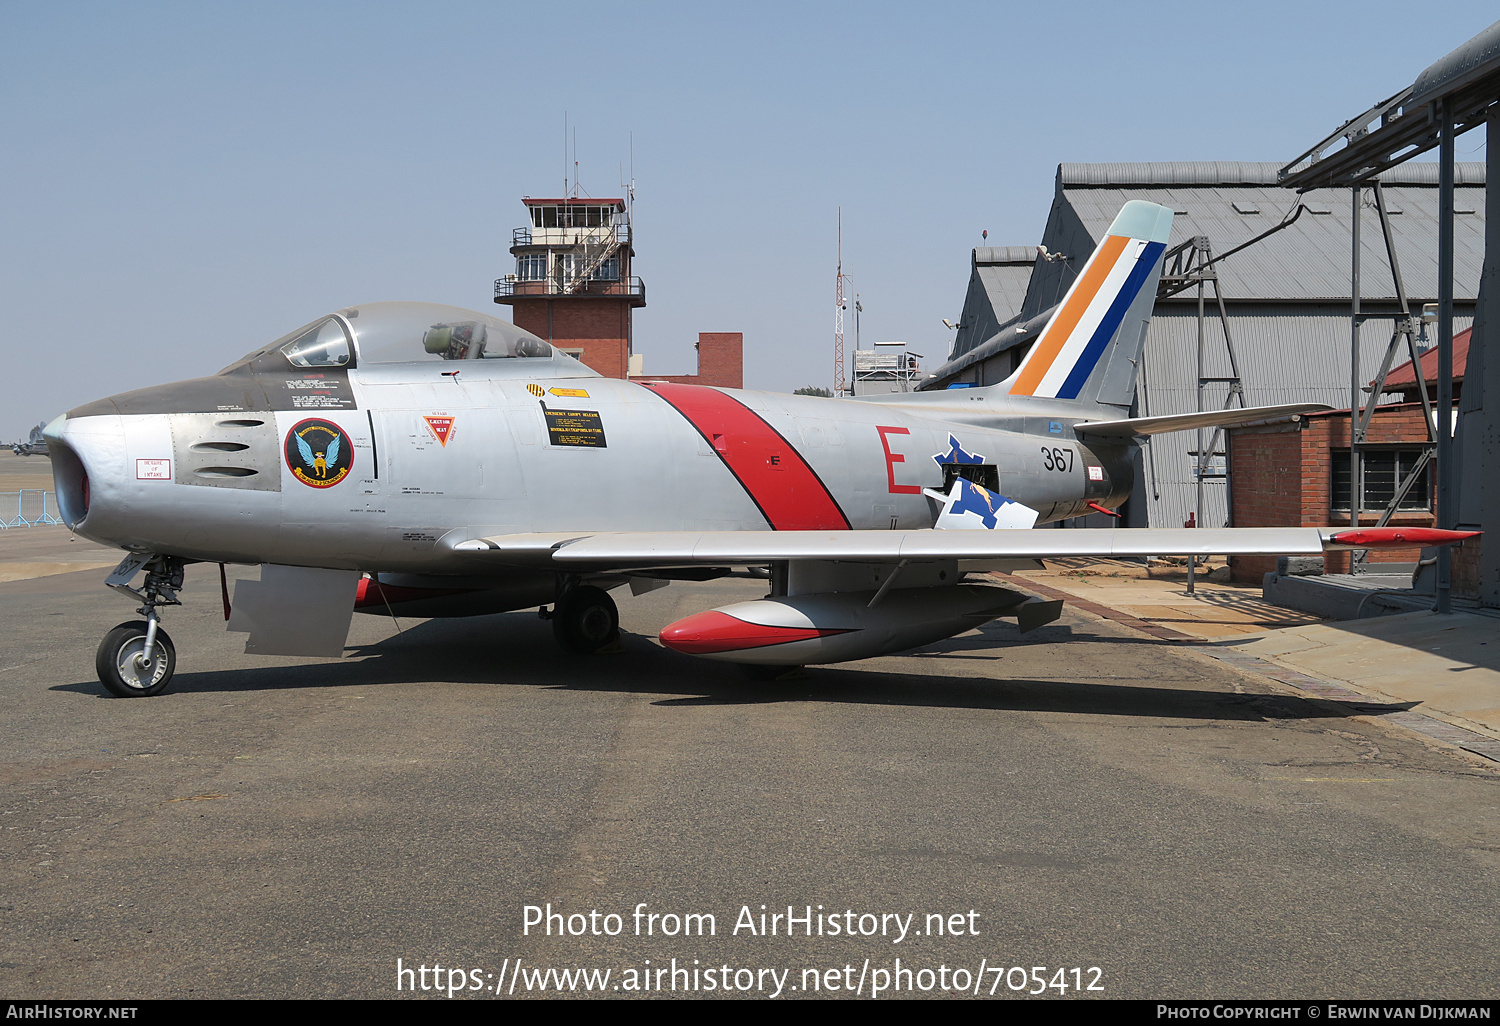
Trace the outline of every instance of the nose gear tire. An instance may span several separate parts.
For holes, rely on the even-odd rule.
[[[591,654],[618,640],[618,612],[615,603],[604,590],[590,585],[574,587],[556,604],[552,617],[554,633],[559,644],[568,651],[580,654]]]
[[[148,625],[144,620],[121,623],[106,634],[96,653],[96,672],[100,681],[110,693],[118,697],[145,697],[160,694],[170,684],[175,668],[175,647],[166,632],[158,627],[153,647],[152,658],[143,665],[137,660],[144,650]]]

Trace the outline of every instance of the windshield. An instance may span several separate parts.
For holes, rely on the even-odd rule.
[[[349,364],[352,352],[347,333],[339,318],[330,316],[304,330],[280,348],[293,365],[300,367],[343,367]]]
[[[381,302],[338,311],[353,329],[361,365],[442,360],[462,360],[551,357],[553,348],[542,339],[506,321],[478,312],[444,305],[407,302]]]
[[[362,365],[458,360],[554,357],[554,350],[545,340],[504,320],[479,312],[446,305],[411,302],[379,302],[345,309],[323,317],[257,349],[219,373],[274,356],[278,351],[296,368],[344,368]]]

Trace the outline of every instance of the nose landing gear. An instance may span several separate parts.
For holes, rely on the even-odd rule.
[[[126,558],[105,582],[109,586],[142,602],[137,611],[148,619],[119,624],[105,635],[96,653],[96,672],[100,681],[109,692],[119,697],[141,697],[159,694],[169,686],[175,667],[175,647],[166,632],[160,629],[159,607],[180,604],[176,592],[182,588],[184,561],[175,557],[134,555]],[[130,580],[144,567],[147,575],[140,591],[129,587]]]

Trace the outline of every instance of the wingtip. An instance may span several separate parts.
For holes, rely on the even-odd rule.
[[[1370,527],[1340,531],[1327,536],[1326,547],[1357,548],[1390,548],[1419,546],[1434,547],[1453,545],[1481,535],[1482,531],[1463,531],[1418,527]]]

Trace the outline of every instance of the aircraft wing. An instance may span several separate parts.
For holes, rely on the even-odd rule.
[[[502,563],[600,569],[621,569],[705,565],[752,565],[799,560],[889,562],[905,560],[1216,555],[1262,554],[1311,556],[1328,550],[1453,544],[1477,533],[1420,528],[1373,528],[1296,527],[1283,528],[1164,529],[986,530],[628,532],[515,534],[454,542],[453,550]]]
[[[1100,421],[1077,421],[1073,426],[1078,434],[1103,438],[1126,438],[1146,436],[1174,431],[1225,426],[1253,426],[1287,421],[1304,414],[1326,412],[1334,408],[1325,404],[1303,403],[1201,412],[1197,413]]]

